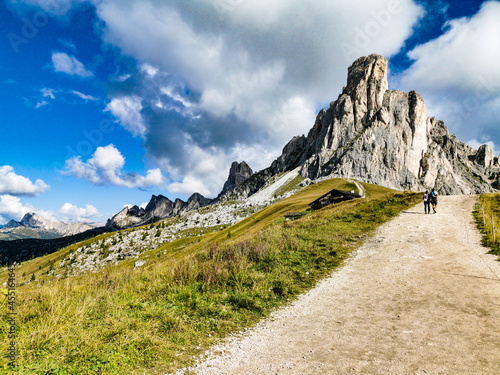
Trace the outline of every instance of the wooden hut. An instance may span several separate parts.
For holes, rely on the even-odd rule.
[[[362,197],[360,195],[353,192],[343,191],[344,190],[333,189],[324,195],[309,204],[309,205],[312,210],[316,210],[331,204],[353,199],[360,198]]]

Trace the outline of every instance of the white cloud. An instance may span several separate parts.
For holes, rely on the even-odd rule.
[[[315,0],[221,1],[197,0],[167,3],[149,0],[103,0],[97,6],[97,14],[104,23],[104,40],[118,46],[124,54],[132,56],[140,63],[140,73],[148,75],[134,93],[138,97],[127,104],[121,96],[114,99],[107,107],[132,134],[144,136],[149,154],[164,160],[163,164],[170,174],[184,176],[183,182],[175,181],[171,188],[178,191],[203,188],[195,180],[204,182],[205,172],[193,173],[189,167],[207,160],[219,160],[219,169],[225,170],[234,159],[234,148],[240,150],[244,160],[255,159],[254,169],[266,167],[280,152],[283,145],[295,135],[306,133],[313,126],[316,110],[336,98],[345,84],[347,68],[357,57],[375,52],[389,57],[399,52],[424,10],[410,0],[389,0],[319,2]],[[195,95],[184,102],[170,92],[160,72],[169,73],[173,84],[184,85]],[[174,111],[184,116],[188,104],[191,117],[182,119],[160,113]],[[259,145],[267,152],[257,159],[250,153]],[[130,85],[124,85],[123,94],[130,98]],[[198,146],[203,152],[193,154],[191,144]],[[180,106],[164,100],[160,94],[166,95]],[[204,191],[213,192],[213,188],[203,182]],[[174,150],[173,135],[177,142]]]
[[[465,17],[448,22],[446,32],[441,36],[417,47],[408,54],[415,61],[411,67],[399,77],[402,87],[407,90],[418,90],[426,102],[428,114],[444,120],[447,126],[461,139],[469,139],[492,136],[499,140],[500,130],[498,126],[500,115],[498,104],[500,104],[500,70],[497,65],[500,60],[500,45],[497,40],[500,35],[500,1],[489,1],[483,3],[478,13],[471,17]]]
[[[406,38],[411,32],[412,25],[421,14],[421,9],[409,1],[402,0],[396,13],[389,13],[386,0],[363,2],[363,7],[355,3],[338,2],[322,3],[315,1],[282,1],[222,3],[203,1],[195,1],[185,6],[171,7],[148,1],[110,1],[103,1],[98,7],[98,14],[107,23],[106,38],[137,58],[176,73],[188,82],[189,86],[200,91],[206,104],[216,101],[217,106],[211,108],[208,104],[206,109],[221,115],[242,106],[251,108],[256,100],[263,102],[274,96],[273,103],[287,101],[287,90],[281,90],[279,86],[295,90],[306,90],[312,86],[317,90],[306,93],[321,100],[330,101],[338,92],[332,92],[332,84],[340,89],[345,81],[345,68],[358,56],[376,51],[389,56],[397,52]],[[372,38],[363,45],[356,44],[357,29],[364,29],[377,20],[377,14],[385,12],[389,15]],[[344,59],[342,42],[357,50],[357,55],[349,56],[349,60]],[[123,17],[127,13],[127,23]]]
[[[123,126],[135,136],[139,135],[144,137],[146,131],[146,127],[141,114],[142,106],[140,97],[136,96],[125,96],[118,98],[114,98],[106,107],[105,111],[110,111],[120,122]]]
[[[52,63],[55,71],[65,73],[69,75],[75,75],[83,78],[93,76],[93,75],[90,71],[86,69],[84,65],[74,57],[62,52],[52,52]]]
[[[47,101],[43,100],[40,102],[36,103],[35,108],[37,108],[37,109],[47,105],[50,104]]]
[[[140,70],[145,73],[151,78],[152,78],[158,74],[159,70],[159,69],[147,63],[143,63],[140,67]]]
[[[59,211],[59,214],[63,216],[67,220],[75,221],[79,222],[83,221],[87,221],[91,218],[99,215],[98,209],[88,203],[85,208],[80,208],[74,205],[69,203],[65,203]]]
[[[105,147],[98,147],[92,157],[87,162],[83,162],[79,156],[70,159],[66,161],[66,170],[62,173],[68,175],[73,175],[79,178],[85,179],[97,185],[108,183],[117,186],[122,186],[130,188],[146,188],[154,186],[160,186],[164,184],[164,177],[159,169],[148,170],[145,177],[134,172],[125,174],[122,170],[125,164],[125,159],[118,149],[112,144]]]
[[[70,90],[72,91],[70,92],[79,97],[85,101],[96,101],[100,99],[91,95],[84,94],[80,92],[75,90]]]
[[[55,97],[54,93],[56,90],[48,88],[42,88],[41,90],[43,98],[47,97],[51,99],[55,99]]]
[[[46,184],[43,180],[37,179],[34,184],[26,177],[15,174],[13,167],[6,165],[0,167],[0,194],[7,194],[19,196],[36,196],[49,190],[50,186]]]
[[[193,106],[194,105],[190,101],[183,97],[175,90],[176,88],[171,85],[168,86],[160,87],[160,92],[165,95],[177,102],[181,103],[184,107],[189,108]]]
[[[5,222],[12,219],[18,221],[28,212],[33,211],[33,207],[29,205],[24,206],[21,202],[19,197],[17,197],[7,194],[3,194],[5,195],[0,195],[0,222]]]
[[[193,193],[193,192],[197,192],[207,197],[211,194],[211,191],[207,189],[206,185],[206,181],[202,181],[202,180],[194,176],[186,175],[181,182],[173,182],[168,186],[168,190],[173,193],[176,193],[184,195],[189,195]]]
[[[500,45],[496,39],[500,34],[500,2],[490,1],[483,4],[479,12],[471,18],[462,18],[449,21],[446,26],[448,30],[440,37],[417,47],[407,54],[416,61],[406,73],[402,83],[419,83],[420,87],[437,90],[447,89],[451,88],[469,92],[478,89],[483,90],[485,95],[490,92],[500,89],[500,71],[497,66],[500,56]],[[478,83],[484,87],[478,87]]]
[[[14,196],[7,194],[3,194],[5,195],[0,195],[0,224],[4,224],[12,219],[18,221],[20,221],[25,214],[29,212],[35,212],[39,215],[50,221],[57,221],[52,211],[42,210],[35,209],[31,204],[23,204],[19,197]]]

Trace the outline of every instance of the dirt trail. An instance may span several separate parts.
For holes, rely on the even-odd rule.
[[[500,263],[480,245],[480,236],[473,223],[471,213],[475,198],[471,196],[440,197],[437,215],[423,215],[423,205],[416,206],[380,228],[374,237],[370,238],[342,268],[292,304],[275,312],[270,318],[246,333],[213,350],[224,353],[204,361],[192,369],[197,374],[500,374]]]

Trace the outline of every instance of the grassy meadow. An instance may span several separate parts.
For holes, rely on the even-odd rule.
[[[210,346],[230,333],[253,325],[272,311],[309,289],[343,263],[375,228],[420,201],[420,194],[398,192],[365,183],[366,198],[340,203],[312,212],[295,221],[283,221],[287,212],[307,212],[308,204],[333,188],[356,190],[356,186],[339,178],[315,184],[286,199],[279,201],[232,226],[215,232],[177,240],[143,254],[146,264],[134,270],[134,258],[98,272],[68,277],[55,278],[46,272],[53,269],[57,275],[59,262],[79,245],[75,245],[44,257],[28,261],[16,269],[17,347],[17,367],[9,368],[5,355],[0,358],[0,372],[16,374],[162,374],[189,365]],[[0,352],[8,353],[8,321],[2,318]],[[1,312],[7,312],[7,299],[3,298]],[[8,278],[5,269],[0,275],[1,284]],[[28,283],[33,273],[36,280]]]
[[[490,253],[500,256],[500,230],[495,230],[495,242],[493,238],[492,227],[492,217],[495,225],[495,228],[500,229],[500,194],[492,193],[480,195],[474,213],[475,220],[479,230],[480,230],[483,235],[482,242],[483,245],[491,249]],[[482,207],[484,210],[484,224],[483,221],[483,212]]]

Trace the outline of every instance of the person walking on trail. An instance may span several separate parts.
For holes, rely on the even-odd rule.
[[[424,208],[425,215],[426,214],[430,214],[430,201],[429,192],[426,190],[423,196]]]
[[[430,194],[430,202],[432,205],[434,215],[436,212],[437,205],[438,201],[437,202],[438,193],[434,190],[436,189],[432,189],[432,190]]]

